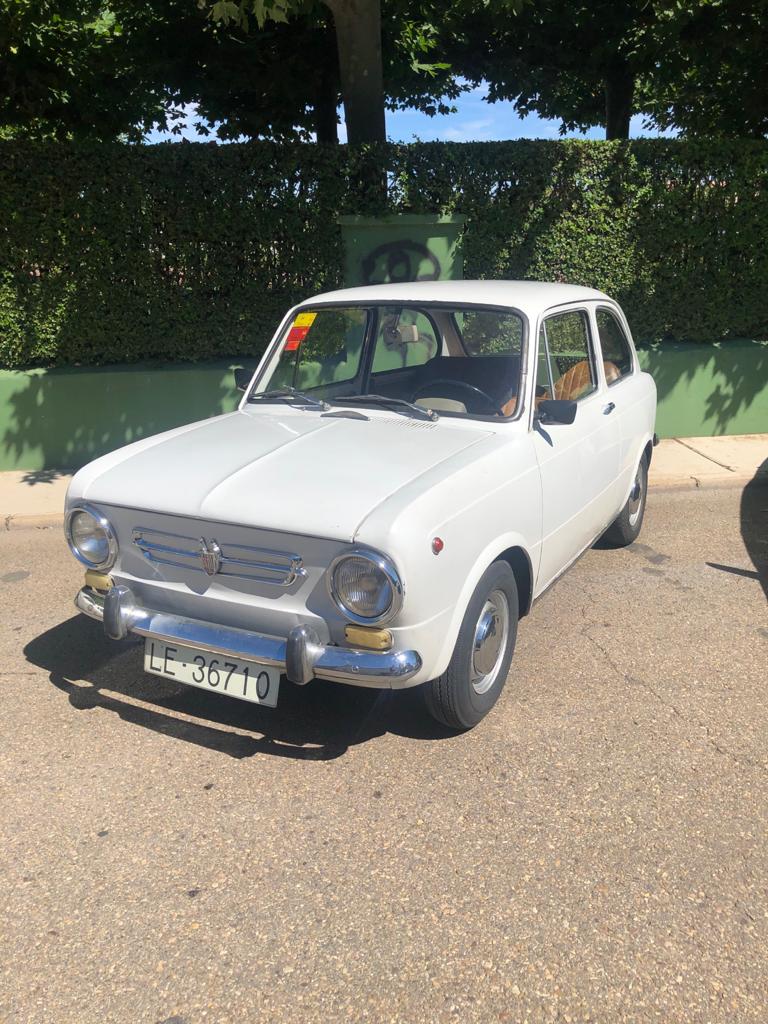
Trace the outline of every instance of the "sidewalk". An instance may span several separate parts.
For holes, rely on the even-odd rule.
[[[768,434],[663,440],[654,451],[649,479],[649,486],[663,488],[697,488],[715,486],[743,486],[754,477],[762,465],[761,475],[768,481]],[[0,473],[0,531],[21,528],[42,528],[62,525],[65,493],[72,476],[44,470],[7,472]]]
[[[58,527],[63,524],[63,511],[66,492],[71,476],[53,471],[12,471],[0,472],[0,531],[23,527],[29,528]]]
[[[698,487],[747,484],[760,469],[761,476],[768,481],[768,434],[674,439],[662,440],[654,451],[649,476],[649,485],[655,487]]]

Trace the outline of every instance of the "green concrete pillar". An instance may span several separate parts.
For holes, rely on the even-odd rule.
[[[339,218],[345,250],[345,285],[350,286],[411,281],[454,280],[463,278],[463,264],[461,236],[466,217],[459,215],[437,215],[398,214],[378,218],[355,216],[346,216]]]

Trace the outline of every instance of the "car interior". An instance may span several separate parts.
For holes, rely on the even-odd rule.
[[[365,392],[408,402],[440,412],[459,415],[511,417],[517,411],[523,330],[523,319],[512,310],[391,306],[379,307],[372,355],[369,351],[370,372]],[[311,321],[293,346],[290,332],[279,364],[268,386],[289,385],[329,400],[360,394],[363,388],[368,315],[363,307],[341,309],[330,308],[303,316]],[[549,398],[577,400],[594,387],[590,362],[583,358],[583,353],[565,352],[552,356],[553,388],[536,386],[536,405]],[[603,363],[609,383],[621,375],[614,363]],[[546,372],[538,378],[550,382]]]
[[[472,310],[457,311],[441,309],[419,310],[408,309],[391,313],[382,320],[373,363],[370,390],[391,397],[403,398],[425,408],[452,413],[488,416],[510,416],[516,410],[523,322],[514,314]],[[391,351],[399,351],[403,365],[378,369],[382,344]],[[406,346],[418,346],[416,359],[403,358]]]

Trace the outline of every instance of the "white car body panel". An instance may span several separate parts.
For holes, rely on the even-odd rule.
[[[100,474],[91,473],[82,486],[78,474],[71,495],[90,501],[282,531],[352,541],[357,525],[390,494],[467,447],[477,445],[492,435],[481,423],[426,424],[386,411],[372,411],[368,421],[321,417],[318,412],[307,412],[278,405],[247,408],[203,422],[182,433],[172,431],[162,444],[123,448],[118,459],[113,455]],[[375,453],[387,451],[387,459],[374,459]]]
[[[341,291],[306,300],[308,308],[337,303],[450,302],[515,308],[529,323],[521,400],[514,420],[441,417],[433,423],[366,406],[364,418],[327,417],[319,409],[243,402],[236,412],[185,426],[135,443],[94,461],[74,476],[67,498],[68,509],[86,501],[106,514],[117,535],[121,551],[111,574],[117,583],[129,586],[139,601],[162,612],[284,638],[298,625],[310,624],[324,644],[344,646],[345,618],[328,593],[327,570],[333,558],[357,545],[389,555],[403,581],[403,607],[390,624],[395,650],[418,651],[421,666],[403,685],[414,685],[437,677],[448,665],[465,610],[480,576],[501,554],[517,548],[530,566],[530,599],[536,597],[611,523],[627,500],[637,466],[653,439],[656,399],[654,381],[635,364],[632,374],[609,386],[601,369],[597,391],[579,402],[575,423],[541,425],[534,416],[535,359],[539,325],[547,313],[572,308],[586,309],[596,338],[594,314],[600,304],[613,309],[630,335],[618,306],[602,293],[572,286],[522,282],[457,282],[375,286]],[[306,575],[287,589],[148,562],[131,540],[137,526],[301,555]],[[255,379],[274,363],[283,331],[300,306],[290,311],[261,360]],[[445,546],[435,555],[431,543],[438,536]]]

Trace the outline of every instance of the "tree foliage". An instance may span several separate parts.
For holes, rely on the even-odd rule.
[[[604,125],[608,137],[626,137],[631,114],[642,114],[649,126],[675,129],[683,134],[764,137],[768,131],[768,75],[762,74],[768,37],[768,0],[262,0],[5,0],[0,6],[0,137],[140,140],[152,125],[179,129],[183,113],[195,106],[201,130],[224,139],[247,138],[336,141],[337,107],[344,93],[354,142],[383,137],[383,108],[415,107],[429,113],[449,111],[465,80],[488,83],[490,101],[511,100],[519,111],[559,119],[564,131]],[[345,37],[346,57],[340,62],[338,44]]]
[[[333,14],[327,4],[297,4],[294,10],[280,8],[277,19],[268,17],[268,11],[260,7],[260,18],[253,17],[250,5],[230,4],[223,10],[214,4],[209,12],[219,11],[212,45],[194,61],[196,65],[188,77],[193,87],[184,94],[196,103],[205,123],[202,131],[211,131],[223,138],[242,136],[276,139],[308,139],[312,133],[321,142],[336,141],[336,109],[343,98]],[[382,11],[382,53],[385,106],[390,109],[414,108],[429,114],[450,112],[450,102],[461,92],[447,63],[436,60],[437,28],[426,18],[422,3],[412,0],[384,0]],[[228,70],[226,77],[218,71],[222,60]]]
[[[643,114],[650,127],[675,128],[686,134],[762,136],[768,127],[768,76],[760,73],[768,41],[768,0],[532,0],[512,13],[502,0],[489,0],[471,17],[472,0],[452,0],[443,19],[440,45],[454,71],[476,82],[489,82],[489,101],[511,100],[522,115],[535,112],[544,117],[560,119],[562,130],[583,130],[596,125],[605,126],[607,138],[627,138],[632,114]]]
[[[654,13],[652,3],[618,2],[614,0],[538,0],[513,13],[505,12],[501,5],[489,4],[481,18],[468,19],[465,0],[458,0],[444,24],[443,37],[454,66],[474,82],[489,82],[489,101],[511,100],[520,114],[537,113],[543,117],[560,119],[563,132],[603,125],[609,138],[627,137],[630,117],[637,108],[638,79],[652,58]]]
[[[768,0],[676,0],[660,8],[659,16],[661,44],[667,57],[654,68],[645,106],[653,123],[661,128],[674,128],[687,135],[709,135],[762,138],[768,134],[768,75],[764,72],[768,48]]]
[[[312,53],[328,64],[323,81],[328,88],[334,83],[343,100],[348,138],[351,143],[385,141],[384,107],[410,106],[432,113],[444,108],[443,96],[457,96],[459,90],[447,63],[433,58],[439,33],[430,17],[433,13],[430,0],[324,0],[198,0],[203,8],[207,6],[214,21],[227,27],[234,26],[247,37],[254,21],[261,33],[272,23],[282,24],[291,30],[312,31],[322,24],[324,31],[324,51]]]
[[[338,55],[332,11],[320,0],[268,8],[236,5],[214,5],[228,16],[215,20],[209,7],[190,0],[8,0],[0,10],[0,134],[40,138],[140,139],[152,125],[180,131],[184,110],[195,106],[199,131],[224,139],[263,138],[279,141],[309,140],[335,141],[341,90]],[[406,106],[430,113],[447,112],[459,89],[446,64],[435,57],[437,29],[423,14],[419,0],[384,0],[382,15],[382,52],[385,104],[392,109]]]
[[[141,123],[166,117],[167,96],[163,85],[146,65],[145,57],[131,46],[115,10],[96,0],[5,0],[0,13],[0,132],[7,136],[70,138],[113,138]]]

